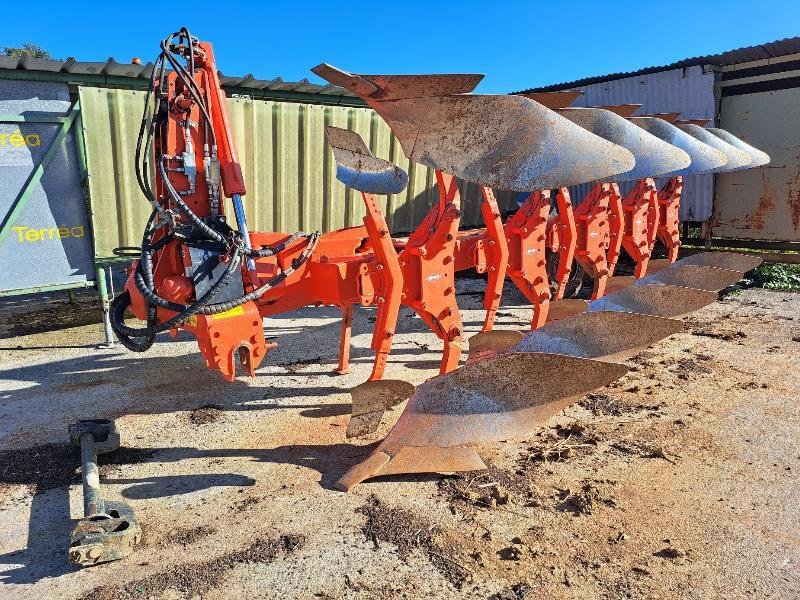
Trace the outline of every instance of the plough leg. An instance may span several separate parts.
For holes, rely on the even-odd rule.
[[[409,238],[407,244],[399,256],[403,285],[403,303],[415,310],[436,335],[444,341],[444,349],[440,370],[441,375],[457,368],[461,351],[460,344],[462,332],[462,324],[455,294],[455,253],[460,215],[460,198],[456,180],[450,175],[437,170],[436,175],[441,198]]]
[[[667,248],[669,263],[677,261],[680,244],[679,212],[682,189],[682,176],[670,178],[658,193],[658,201],[660,205],[660,214],[657,232],[658,237]]]
[[[556,277],[556,290],[553,300],[561,300],[564,296],[571,272],[576,248],[577,236],[575,219],[569,192],[566,188],[559,188],[556,193],[556,205],[557,213],[548,219],[547,232],[548,247],[559,255]]]
[[[621,195],[617,183],[610,184],[609,199],[609,242],[607,254],[608,277],[613,277],[621,249],[624,232],[625,221]]]
[[[550,191],[539,191],[530,193],[523,204],[507,222],[505,229],[509,252],[508,267],[508,275],[519,289],[533,305],[531,329],[535,329],[543,325],[547,320],[550,298],[550,290],[546,266],[546,241],[548,217],[550,210]]]
[[[610,229],[609,200],[612,193],[610,184],[596,184],[575,210],[575,215],[577,235],[577,247],[575,253],[575,258],[578,264],[593,280],[592,301],[603,296],[609,274],[609,270],[607,262],[607,252],[609,247]]]
[[[335,371],[339,374],[347,374],[349,371],[349,364],[351,333],[354,307],[351,303],[342,307],[342,316],[338,366]]]
[[[622,246],[636,263],[634,277],[638,279],[646,275],[652,248],[655,238],[655,230],[657,222],[657,192],[653,178],[646,178],[638,181],[635,186],[626,196],[622,203],[624,215],[624,231],[622,239]]]
[[[500,303],[508,264],[508,246],[500,213],[495,196],[490,188],[482,186],[483,201],[481,205],[481,211],[486,227],[485,243],[491,248],[487,252],[489,260],[486,268],[488,272],[484,301],[484,307],[486,311],[484,323],[481,331],[486,332],[492,329]]]

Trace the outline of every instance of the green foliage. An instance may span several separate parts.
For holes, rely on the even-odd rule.
[[[793,264],[764,263],[752,271],[746,274],[741,283],[746,287],[758,287],[766,289],[781,291],[800,291],[800,265]]]
[[[34,58],[45,59],[51,59],[55,60],[49,52],[33,42],[27,42],[18,47],[3,47],[2,50],[5,55],[10,56],[21,56],[26,54]]]

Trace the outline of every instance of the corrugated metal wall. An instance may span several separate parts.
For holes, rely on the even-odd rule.
[[[733,173],[718,175],[714,215],[713,236],[720,237],[776,241],[800,241],[800,87],[723,97],[721,103],[721,127],[769,154],[771,158],[770,164],[764,167]]]
[[[409,173],[409,186],[403,193],[389,196],[386,206],[387,221],[394,233],[410,232],[417,226],[438,197],[433,170],[408,161],[388,126],[371,109],[254,100],[234,97],[229,102],[232,124],[248,189],[246,200],[250,229],[263,231],[330,230],[361,224],[364,210],[360,195],[335,180],[335,162],[324,137],[324,125],[328,124],[352,130],[361,134],[375,155],[392,161]],[[80,96],[89,172],[89,186],[96,258],[110,258],[114,247],[138,246],[149,206],[139,189],[134,172],[134,154],[145,94],[141,91],[81,87]],[[462,226],[482,226],[479,208],[479,189],[473,185],[462,185]],[[501,206],[509,207],[510,195],[499,194]]]
[[[598,83],[578,88],[584,92],[575,102],[573,106],[594,106],[637,103],[643,105],[638,114],[680,111],[685,118],[715,119],[714,73],[704,73],[702,67],[694,66],[685,69],[678,69]],[[684,191],[681,203],[681,220],[701,221],[711,217],[713,199],[713,175],[694,175],[685,177]],[[573,201],[578,204],[591,186],[578,186],[571,190]]]

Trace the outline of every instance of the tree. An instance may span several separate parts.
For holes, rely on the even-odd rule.
[[[2,50],[5,55],[10,56],[22,56],[24,53],[34,58],[57,60],[46,50],[34,43],[30,42],[26,42],[19,47],[3,47]]]

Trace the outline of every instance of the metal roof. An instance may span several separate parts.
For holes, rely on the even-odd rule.
[[[25,54],[21,56],[0,56],[0,77],[7,79],[32,79],[62,81],[114,87],[146,88],[154,67],[153,63],[142,64],[119,63],[112,56],[106,62],[80,62],[71,57],[64,60],[37,59]],[[288,82],[278,77],[268,80],[257,79],[251,74],[240,76],[227,76],[220,72],[220,83],[230,93],[253,95],[257,97],[283,97],[290,99],[294,94],[296,99],[308,99],[308,95],[317,96],[325,103],[345,104],[361,106],[365,104],[351,92],[330,84],[320,85],[312,83],[305,78],[299,82]]]
[[[710,65],[719,67],[800,53],[800,37],[793,37],[763,44],[741,48],[718,54],[690,58],[662,66],[647,67],[636,71],[610,74],[584,78],[573,81],[554,84],[523,90],[515,94],[538,92],[555,91],[580,87],[588,85],[670,70],[694,66]]]

